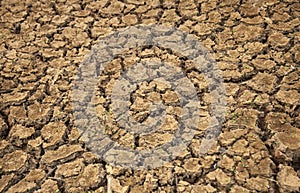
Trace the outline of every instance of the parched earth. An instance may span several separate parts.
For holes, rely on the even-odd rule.
[[[123,193],[157,192],[234,193],[265,192],[284,193],[300,191],[300,34],[300,4],[298,0],[248,0],[244,1],[232,0],[151,0],[147,1],[137,0],[82,0],[42,0],[0,0],[0,6],[0,158],[0,192],[14,193],[19,192],[51,193],[58,192],[111,192]],[[159,80],[146,81],[139,84],[135,91],[130,94],[130,115],[139,123],[145,122],[149,116],[149,108],[152,102],[158,101],[166,106],[166,119],[161,128],[150,134],[138,136],[117,125],[111,110],[111,96],[114,84],[123,71],[136,64],[151,60],[166,62],[183,71],[188,79],[194,84],[201,107],[199,125],[187,149],[183,151],[173,160],[155,168],[138,170],[111,165],[109,161],[99,158],[81,137],[81,131],[75,126],[71,92],[77,70],[93,46],[113,32],[137,24],[159,24],[173,27],[193,35],[210,53],[220,70],[226,90],[226,119],[222,125],[222,130],[209,152],[204,155],[199,154],[200,145],[212,115],[210,110],[211,98],[207,82],[203,76],[186,57],[169,49],[157,46],[149,46],[134,48],[116,57],[108,64],[99,77],[98,87],[95,97],[95,108],[100,121],[104,126],[104,132],[116,143],[135,150],[151,149],[171,141],[177,128],[181,115],[178,97],[169,84]],[[82,123],[89,121],[83,118]]]

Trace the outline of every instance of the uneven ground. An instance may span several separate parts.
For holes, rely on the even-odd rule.
[[[42,1],[28,0],[0,0],[0,135],[0,192],[69,192],[73,193],[80,192],[219,192],[299,192],[300,182],[300,64],[300,4],[298,0],[250,0],[246,1],[230,0],[196,0],[192,1],[152,0],[148,1],[128,0],[95,1],[91,0],[46,0]],[[70,91],[76,70],[93,45],[102,38],[118,29],[137,24],[161,24],[173,26],[196,36],[212,54],[222,72],[227,93],[226,120],[217,141],[207,155],[199,156],[199,145],[204,132],[200,129],[191,142],[188,149],[171,162],[159,168],[147,170],[135,170],[113,167],[93,154],[79,138],[79,132],[74,126]],[[198,89],[199,98],[204,108],[202,123],[199,127],[205,128],[205,120],[209,120],[209,93],[203,77],[189,66],[188,62],[178,54],[155,47],[134,49],[114,60],[100,77],[97,109],[107,126],[106,132],[112,139],[125,146],[136,149],[153,148],[171,139],[176,126],[176,107],[178,100],[168,86],[153,82],[143,84],[133,93],[131,110],[134,118],[141,123],[147,116],[147,110],[150,100],[161,100],[169,107],[168,120],[162,129],[156,133],[136,139],[129,133],[117,127],[111,118],[108,98],[113,80],[117,78],[122,70],[138,61],[155,58],[180,66]]]

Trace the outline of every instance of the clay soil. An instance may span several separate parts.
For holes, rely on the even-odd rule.
[[[153,0],[146,1],[132,0],[0,0],[0,163],[0,192],[16,193],[31,192],[40,193],[68,192],[73,193],[90,192],[145,193],[150,192],[241,193],[260,192],[277,193],[300,192],[300,62],[300,4],[298,0]],[[210,116],[209,111],[210,100],[208,88],[202,75],[189,65],[189,61],[178,53],[157,47],[136,48],[121,56],[114,59],[99,78],[98,102],[96,108],[102,122],[107,126],[105,131],[110,138],[124,146],[138,150],[156,147],[171,140],[177,125],[178,99],[168,85],[157,82],[142,83],[132,96],[130,111],[137,122],[146,121],[150,101],[160,100],[168,107],[167,120],[161,129],[151,135],[145,135],[138,138],[115,124],[109,109],[111,88],[121,71],[139,61],[145,61],[153,58],[168,62],[182,68],[198,90],[199,98],[203,107],[202,121],[198,131],[185,151],[168,163],[153,169],[138,170],[116,167],[96,156],[80,137],[80,133],[75,126],[71,98],[71,91],[75,74],[84,57],[98,41],[117,30],[138,24],[161,24],[175,27],[187,33],[193,34],[211,54],[221,71],[226,89],[226,120],[222,126],[222,131],[210,151],[203,156],[199,155],[199,148],[205,127]]]

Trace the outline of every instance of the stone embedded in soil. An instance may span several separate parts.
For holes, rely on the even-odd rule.
[[[26,166],[26,162],[28,159],[28,155],[24,152],[20,150],[17,150],[11,153],[7,154],[6,154],[2,157],[4,158],[0,158],[0,169],[5,172],[12,172],[17,171],[21,169]]]
[[[300,95],[298,91],[296,90],[279,90],[279,91],[275,96],[276,99],[282,102],[287,104],[294,105],[299,101],[300,97]]]
[[[41,129],[41,133],[42,137],[43,138],[45,142],[43,144],[43,148],[46,148],[57,144],[63,141],[63,137],[65,133],[67,128],[63,122],[53,122],[46,125]]]
[[[247,84],[255,90],[265,92],[271,92],[273,90],[276,79],[276,77],[270,74],[266,73],[259,73],[247,83]]]
[[[46,151],[41,160],[42,163],[50,164],[56,161],[62,160],[66,160],[70,159],[75,156],[75,154],[83,151],[81,145],[62,145],[64,146],[60,146],[57,150],[50,150]]]
[[[280,186],[279,189],[280,187],[281,192],[287,192],[285,193],[291,192],[295,192],[299,191],[300,187],[300,179],[297,175],[297,174],[293,168],[289,166],[285,166],[280,164],[279,167],[279,171],[277,175],[277,180]]]

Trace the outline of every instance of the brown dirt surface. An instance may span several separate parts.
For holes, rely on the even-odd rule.
[[[239,193],[243,192],[288,193],[300,192],[300,26],[300,0],[147,0],[6,0],[0,0],[0,192],[19,193],[31,192],[38,193],[68,192],[73,193],[89,192],[130,193],[150,192]],[[152,169],[136,170],[111,165],[108,161],[99,158],[81,138],[82,133],[74,125],[74,113],[71,102],[71,91],[78,68],[93,46],[113,32],[137,24],[160,24],[174,27],[192,35],[210,52],[221,72],[226,90],[226,119],[222,126],[222,130],[209,152],[204,155],[199,154],[201,140],[211,118],[210,112],[211,98],[206,80],[193,66],[189,60],[178,53],[156,46],[131,49],[110,61],[99,78],[95,107],[100,122],[105,125],[105,133],[115,142],[125,147],[137,150],[145,150],[157,147],[172,140],[181,115],[178,97],[167,82],[161,79],[140,83],[135,91],[130,94],[130,112],[135,121],[151,124],[149,108],[153,102],[160,102],[166,106],[166,120],[159,129],[154,132],[137,137],[131,132],[118,126],[110,109],[110,97],[115,82],[120,76],[122,72],[139,62],[152,61],[160,61],[167,62],[184,71],[196,88],[201,105],[199,126],[187,149],[173,160],[163,165]],[[119,152],[120,156],[126,163],[126,155]],[[88,124],[88,119],[81,118],[82,124]]]

